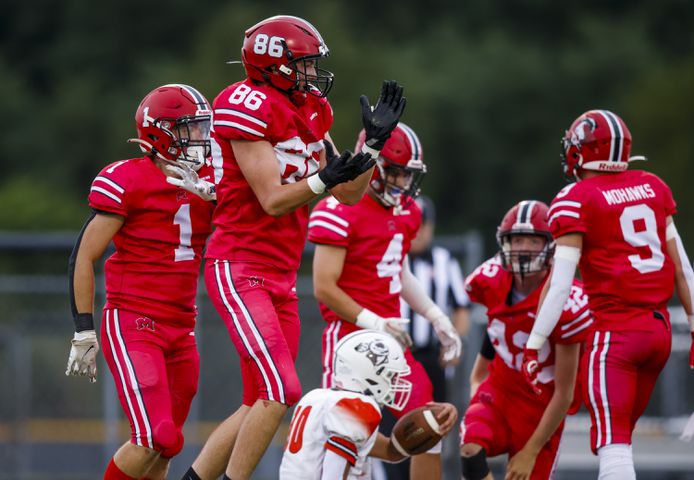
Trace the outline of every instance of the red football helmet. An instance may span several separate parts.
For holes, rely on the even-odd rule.
[[[325,97],[331,88],[333,81],[333,74],[326,70],[318,68],[318,60],[329,56],[329,50],[317,29],[306,20],[292,16],[281,15],[265,19],[247,30],[242,48],[242,60],[248,77],[259,82],[266,82],[283,91],[303,90],[319,97]],[[314,61],[315,73],[310,72],[311,67],[306,66],[308,61]]]
[[[172,163],[183,162],[196,169],[201,167],[210,153],[210,142],[209,137],[211,117],[210,105],[203,95],[193,87],[181,84],[169,84],[154,89],[141,101],[135,116],[138,138],[129,141],[137,143],[146,155],[151,155]]]
[[[422,160],[422,148],[419,139],[413,130],[403,122],[399,122],[380,152],[370,185],[383,204],[389,206],[401,205],[405,206],[420,193],[419,186],[427,169]],[[366,136],[365,130],[361,130],[354,150],[360,152],[365,142]],[[403,195],[406,197],[403,202]]]
[[[497,230],[497,241],[501,250],[502,266],[507,270],[520,275],[542,271],[548,268],[554,248],[554,243],[550,231],[548,221],[548,206],[543,202],[531,200],[525,200],[517,204],[507,212]],[[541,251],[519,250],[513,248],[511,240],[512,235],[534,235],[544,237],[545,245]]]
[[[577,179],[576,175],[580,169],[593,170],[605,172],[620,172],[627,169],[629,161],[646,159],[642,157],[630,157],[631,144],[632,140],[630,132],[623,120],[617,115],[607,110],[591,110],[581,115],[574,121],[562,140],[563,151],[562,156],[565,176],[570,179]]]

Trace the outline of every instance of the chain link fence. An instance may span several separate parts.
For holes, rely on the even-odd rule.
[[[101,355],[99,361],[99,380],[91,385],[83,378],[65,377],[64,373],[72,330],[66,271],[67,259],[75,238],[73,233],[5,234],[0,234],[0,381],[3,386],[0,393],[0,479],[25,480],[76,480],[101,478],[106,464],[120,444],[129,438],[129,428],[119,406],[115,386]],[[634,448],[639,478],[694,479],[694,445],[677,441],[676,437],[694,406],[694,375],[687,367],[689,337],[681,308],[673,310],[674,328],[673,354],[658,383],[645,417],[639,424]],[[242,389],[236,352],[201,283],[198,296],[199,318],[196,335],[201,356],[201,371],[199,389],[185,428],[186,446],[181,454],[173,460],[169,478],[178,479],[194,459],[212,429],[240,405]],[[297,287],[302,329],[297,369],[305,392],[319,386],[321,374],[321,335],[324,325],[313,297],[310,275],[311,247],[306,250]],[[568,421],[557,479],[595,478],[597,460],[589,453],[587,435],[589,419],[585,410]],[[482,308],[473,309],[473,327],[465,343],[464,360],[450,381],[451,400],[463,412],[468,397],[467,378],[480,344],[486,320]],[[482,259],[482,242],[478,233],[440,238],[436,242],[451,249],[461,261],[464,271],[468,274]],[[283,425],[253,478],[276,479],[287,425]],[[444,449],[446,479],[460,478],[456,435],[451,435]],[[103,277],[97,276],[97,309],[104,303]],[[491,460],[496,474],[503,471],[504,460]]]

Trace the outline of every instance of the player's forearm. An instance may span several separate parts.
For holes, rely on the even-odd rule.
[[[453,323],[458,333],[462,337],[466,337],[468,333],[470,328],[470,324],[469,311],[467,308],[459,308],[454,311],[453,316]]]
[[[556,388],[554,393],[544,412],[542,417],[537,427],[524,447],[537,454],[549,440],[561,423],[565,417],[571,404],[573,397],[573,391],[560,391]]]
[[[75,264],[74,279],[73,277],[74,287],[74,302],[78,314],[89,313],[93,313],[94,293],[95,289],[94,270],[94,262],[80,255],[78,255]]]
[[[381,433],[379,432],[374,445],[368,455],[371,457],[377,458],[390,463],[397,463],[404,460],[406,457],[401,454],[394,448],[389,448],[390,439]]]
[[[314,293],[317,300],[327,306],[330,310],[334,312],[341,318],[355,324],[357,316],[363,309],[362,307],[334,282],[322,281],[319,278],[314,285]]]
[[[352,181],[339,184],[334,187],[329,192],[341,203],[348,205],[354,205],[360,201],[365,193],[371,179],[373,172],[373,167]]]
[[[432,321],[435,317],[444,316],[444,314],[441,310],[427,294],[420,283],[411,271],[409,267],[409,260],[405,259],[401,276],[402,289],[400,293],[404,301],[417,313]]]
[[[560,244],[556,249],[553,260],[553,264],[545,296],[541,300],[540,306],[529,338],[526,345],[530,349],[540,349],[555,327],[558,322],[570,293],[577,265],[580,258],[581,250],[575,247]]]
[[[266,192],[259,194],[256,191],[256,195],[264,211],[275,218],[292,212],[316,198],[317,194],[312,191],[309,186],[307,180],[303,180],[299,182],[290,184],[283,184]]]

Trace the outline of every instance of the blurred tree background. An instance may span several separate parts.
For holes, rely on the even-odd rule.
[[[340,148],[352,148],[360,123],[358,96],[366,92],[374,102],[382,79],[393,77],[405,85],[409,105],[403,119],[419,133],[430,172],[422,187],[439,205],[440,233],[456,233],[475,228],[483,232],[489,252],[493,250],[493,233],[503,213],[519,199],[534,198],[549,202],[563,184],[559,156],[559,140],[574,118],[590,108],[608,108],[623,116],[634,137],[633,153],[647,155],[651,162],[635,165],[661,175],[672,187],[682,212],[677,221],[690,249],[694,238],[694,217],[690,210],[694,193],[686,186],[694,171],[694,54],[694,2],[687,0],[630,0],[566,2],[531,0],[487,0],[406,2],[391,0],[367,0],[304,2],[198,0],[87,2],[80,0],[8,0],[0,20],[0,112],[6,121],[1,130],[0,226],[1,230],[78,230],[87,214],[86,197],[91,179],[107,163],[137,155],[138,149],[124,141],[135,133],[134,113],[141,98],[154,87],[166,83],[190,83],[212,99],[223,87],[244,77],[243,67],[223,63],[238,58],[244,29],[265,17],[281,13],[302,16],[318,26],[332,53],[323,66],[336,74],[335,86],[330,96],[336,115],[332,136]]]

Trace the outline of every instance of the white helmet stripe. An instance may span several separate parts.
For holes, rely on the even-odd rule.
[[[402,122],[399,122],[398,125],[402,130],[405,134],[410,144],[411,149],[413,153],[412,158],[414,160],[421,160],[421,144],[417,136],[413,130],[409,126]]]
[[[607,110],[597,110],[598,113],[603,116],[610,130],[611,137],[610,152],[608,157],[606,160],[614,162],[618,162],[620,160],[623,148],[623,134],[621,126],[615,115],[611,112]]]
[[[536,201],[523,201],[519,203],[516,221],[517,224],[527,224],[531,222],[532,214],[534,206],[535,208]]]

